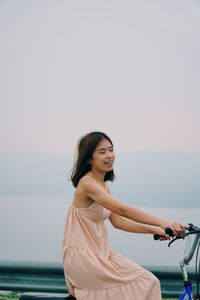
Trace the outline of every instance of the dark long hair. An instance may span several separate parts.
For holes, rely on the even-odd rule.
[[[111,140],[105,133],[96,131],[95,132],[91,132],[87,134],[80,138],[80,139],[77,146],[77,157],[74,164],[71,175],[71,179],[74,187],[77,187],[79,181],[87,172],[91,170],[91,166],[89,162],[92,157],[94,151],[97,146],[101,141],[105,139],[109,141],[113,147],[113,144]],[[109,181],[107,180],[113,181],[115,177],[113,169],[112,171],[107,172],[104,177],[104,181]]]

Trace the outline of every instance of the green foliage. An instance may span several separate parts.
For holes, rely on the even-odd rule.
[[[12,291],[13,292],[7,291],[0,291],[0,300],[18,300],[20,296],[20,293]]]
[[[10,292],[0,291],[0,300],[18,300],[20,296],[20,293],[16,292]],[[178,300],[175,298],[163,298],[163,300]]]

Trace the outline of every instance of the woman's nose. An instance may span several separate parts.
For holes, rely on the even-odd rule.
[[[107,152],[107,158],[113,158],[114,157],[114,153],[110,152]]]

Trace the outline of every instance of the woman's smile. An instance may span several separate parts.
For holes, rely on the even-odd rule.
[[[114,160],[108,160],[110,161],[106,161],[105,163],[109,168],[112,167],[113,167]]]

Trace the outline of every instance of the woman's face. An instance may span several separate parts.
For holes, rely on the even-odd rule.
[[[113,166],[115,156],[113,147],[111,143],[106,139],[103,139],[97,146],[93,153],[91,161],[91,167],[97,171],[98,171],[102,173],[106,173],[113,170]]]

